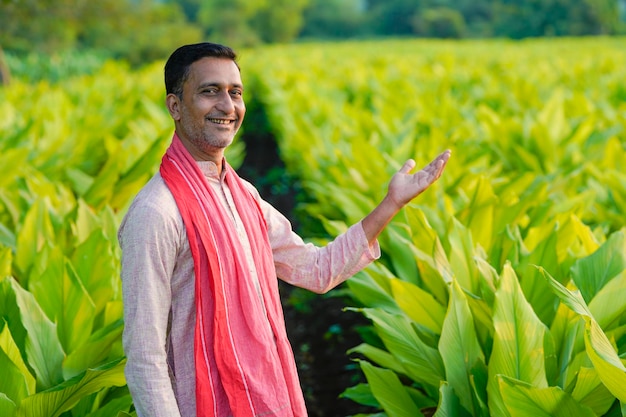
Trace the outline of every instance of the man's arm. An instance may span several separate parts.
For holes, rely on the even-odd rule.
[[[125,353],[127,357],[126,378],[139,417],[180,417],[177,401],[174,394],[167,361],[166,345],[168,322],[172,296],[170,279],[175,261],[175,252],[170,249],[176,239],[175,230],[160,213],[158,205],[162,203],[163,199],[155,198],[153,203],[135,205],[131,207],[120,228],[119,237],[122,253],[122,276],[125,325],[123,339]]]
[[[439,155],[431,162],[419,171],[413,174],[410,172],[415,168],[416,162],[411,159],[406,162],[399,171],[395,173],[390,182],[387,193],[379,205],[374,208],[362,221],[362,224],[367,240],[372,244],[397,213],[407,204],[425,190],[440,177],[451,154],[450,150],[446,150]]]
[[[291,225],[285,217],[270,205],[259,197],[255,189],[250,185],[251,190],[261,204],[268,226],[277,273],[280,278],[294,285],[320,293],[328,291],[341,283],[379,257],[380,249],[376,238],[393,217],[401,208],[431,185],[441,174],[450,155],[448,150],[437,157],[431,163],[416,174],[409,174],[415,165],[415,161],[409,161],[392,177],[386,197],[368,216],[323,247],[317,247],[310,243],[306,243],[292,231]]]

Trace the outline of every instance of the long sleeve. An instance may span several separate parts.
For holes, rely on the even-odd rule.
[[[306,242],[292,230],[292,226],[287,218],[269,204],[261,200],[261,205],[268,227],[274,257],[274,261],[278,277],[291,284],[318,293],[325,293],[343,282],[381,256],[378,242],[369,246],[361,222],[352,225],[345,233],[338,236],[326,245],[321,247]]]
[[[122,261],[122,279],[125,315],[125,325],[123,337],[125,352],[127,357],[126,378],[139,417],[179,417],[180,413],[170,377],[167,356],[168,343],[167,336],[171,318],[170,311],[172,300],[171,278],[175,267],[177,250],[174,242],[180,242],[180,230],[173,218],[168,218],[160,206],[164,200],[152,195],[150,199],[139,198],[130,210],[122,224],[118,235],[123,254]]]
[[[195,321],[195,288],[193,259],[183,222],[173,197],[158,173],[138,195],[122,223],[118,235],[122,252],[122,276],[125,316],[123,342],[127,358],[126,379],[139,417],[196,417],[195,389],[194,335]],[[380,256],[379,244],[369,245],[359,222],[326,246],[320,247],[305,242],[293,232],[289,220],[261,198],[251,184],[250,189],[260,205],[266,222],[278,277],[290,283],[320,293],[330,290]],[[217,189],[227,207],[233,207],[228,189],[218,179],[208,176],[211,185]],[[219,415],[230,415],[230,410],[226,394],[222,393],[218,400]]]

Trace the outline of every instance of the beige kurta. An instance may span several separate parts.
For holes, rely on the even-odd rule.
[[[136,197],[120,227],[119,240],[122,250],[122,274],[125,326],[123,340],[127,360],[126,378],[139,417],[196,417],[195,398],[195,371],[193,349],[195,321],[194,282],[194,267],[184,225],[173,197],[158,172]],[[294,285],[320,293],[330,290],[381,256],[378,244],[369,246],[360,222],[322,248],[305,242],[292,231],[289,221],[268,203],[262,200],[253,185],[247,184],[260,205],[266,222],[278,277]],[[235,210],[229,190],[217,173],[217,167],[211,162],[198,162],[199,166],[220,197],[221,202],[232,215],[233,224],[241,239],[252,277],[258,276],[250,255],[250,246],[239,216]],[[218,404],[219,416],[231,416],[224,390]]]

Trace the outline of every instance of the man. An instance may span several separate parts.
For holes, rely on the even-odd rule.
[[[292,230],[288,220],[260,197],[254,186],[239,177],[224,159],[224,150],[230,145],[245,116],[244,89],[235,53],[229,47],[208,43],[182,46],[174,52],[165,64],[166,104],[175,125],[173,140],[163,159],[160,170],[137,195],[120,227],[119,239],[123,254],[122,267],[125,327],[123,339],[127,360],[126,377],[139,417],[307,416],[293,356],[286,334],[276,278],[319,293],[327,292],[380,256],[376,238],[396,213],[440,176],[450,154],[447,150],[415,175],[409,174],[415,164],[411,159],[391,178],[386,197],[369,215],[325,247],[306,244]]]

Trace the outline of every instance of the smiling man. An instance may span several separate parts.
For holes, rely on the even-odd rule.
[[[324,247],[318,247],[304,241],[294,233],[288,220],[259,196],[254,186],[239,177],[224,158],[224,151],[232,142],[244,119],[245,111],[243,82],[235,53],[225,46],[209,42],[180,47],[170,57],[165,66],[166,105],[174,122],[175,133],[158,171],[137,195],[120,226],[119,239],[122,250],[122,274],[125,326],[123,340],[127,360],[126,378],[139,417],[238,417],[251,416],[302,417],[307,415],[293,355],[286,333],[279,295],[277,278],[318,293],[328,292],[380,256],[377,237],[397,212],[439,178],[451,153],[446,150],[420,171],[411,174],[416,162],[409,160],[391,179],[386,196],[366,217]]]

